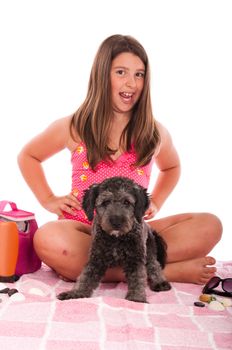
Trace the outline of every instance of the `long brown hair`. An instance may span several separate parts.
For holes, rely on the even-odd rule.
[[[151,98],[150,93],[150,71],[148,58],[146,52],[140,43],[134,38],[130,36],[116,35],[112,35],[104,40],[100,46],[95,57],[90,75],[86,99],[72,117],[70,129],[73,135],[72,129],[74,130],[86,146],[88,161],[93,170],[99,161],[108,159],[112,153],[109,149],[108,144],[109,133],[112,121],[112,113],[111,92],[110,73],[112,61],[117,55],[126,52],[133,53],[141,59],[145,66],[145,71],[144,86],[140,97],[134,108],[130,119],[121,136],[120,145],[125,147],[128,152],[133,142],[137,158],[135,166],[141,166],[147,164],[151,159],[154,153],[156,147],[160,140],[160,138],[152,112]]]

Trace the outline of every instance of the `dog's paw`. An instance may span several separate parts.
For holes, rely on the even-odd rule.
[[[74,298],[73,293],[72,291],[67,291],[69,292],[63,292],[57,295],[57,298],[60,300],[65,300],[72,299]]]
[[[135,294],[128,293],[126,296],[126,300],[136,302],[144,303],[148,303],[146,297],[147,296]]]
[[[150,287],[152,291],[158,291],[156,292],[163,291],[167,291],[171,289],[171,284],[167,281],[165,280],[159,283],[155,283],[155,284],[150,283]]]
[[[77,299],[80,298],[84,298],[89,297],[83,293],[79,292],[75,290],[70,290],[72,291],[64,292],[63,292],[57,295],[57,298],[60,300]]]

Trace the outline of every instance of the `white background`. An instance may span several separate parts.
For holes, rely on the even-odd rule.
[[[118,33],[132,35],[142,43],[149,55],[152,73],[152,98],[155,117],[169,129],[182,160],[182,176],[175,190],[171,195],[160,212],[159,217],[180,212],[195,211],[208,211],[220,216],[224,226],[224,235],[222,240],[212,253],[220,260],[232,260],[231,241],[232,228],[231,219],[232,177],[231,162],[232,72],[232,4],[230,0],[159,0],[133,0],[121,1],[97,0],[73,1],[65,0],[15,1],[0,1],[0,150],[1,154],[0,183],[0,199],[7,199],[15,201],[21,209],[35,211],[39,224],[56,218],[41,207],[23,180],[17,165],[17,155],[23,145],[32,137],[41,131],[54,120],[74,112],[85,97],[90,70],[94,56],[99,45],[107,36]],[[70,191],[71,177],[70,156],[68,151],[64,151],[43,164],[54,193],[65,194]]]

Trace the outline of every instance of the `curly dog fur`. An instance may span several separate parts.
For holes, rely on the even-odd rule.
[[[162,238],[154,231],[150,227],[143,219],[145,213],[149,205],[149,197],[146,190],[132,180],[124,177],[114,177],[105,180],[101,183],[92,185],[85,193],[83,199],[83,208],[89,220],[93,220],[92,231],[93,236],[94,236],[88,262],[72,290],[61,293],[56,297],[61,300],[90,297],[99,284],[107,269],[111,267],[122,266],[127,280],[128,288],[126,299],[138,302],[147,302],[145,291],[147,281],[152,291],[162,291],[169,290],[171,286],[162,273],[166,258],[166,245]]]

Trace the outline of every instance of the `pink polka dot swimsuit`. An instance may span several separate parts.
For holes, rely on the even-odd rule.
[[[114,161],[110,162],[104,161],[100,161],[97,165],[94,171],[90,168],[87,158],[85,144],[81,143],[72,154],[71,160],[72,164],[72,192],[81,203],[84,191],[91,185],[94,183],[99,183],[108,178],[115,176],[124,176],[132,179],[142,186],[146,188],[148,187],[153,160],[145,166],[137,167],[133,165],[136,160],[136,154],[133,146],[130,151],[124,153]],[[75,210],[72,216],[71,214],[64,212],[63,214],[66,219],[71,219],[90,224],[83,210]]]

